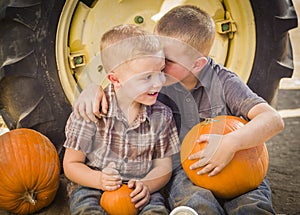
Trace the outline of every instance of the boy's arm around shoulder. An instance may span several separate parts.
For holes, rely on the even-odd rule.
[[[273,137],[281,131],[284,127],[284,123],[282,118],[279,113],[268,104],[266,103],[259,103],[250,109],[247,116],[250,120],[245,126],[227,135],[234,139],[239,140],[236,146],[236,151],[253,147],[259,144],[267,141]]]
[[[100,110],[101,108],[103,114],[106,114],[108,109],[108,102],[102,87],[100,85],[93,83],[91,83],[83,90],[77,99],[74,104],[74,112],[78,120],[82,117],[82,118],[88,122],[93,121],[93,122],[97,122],[97,117],[101,118]]]

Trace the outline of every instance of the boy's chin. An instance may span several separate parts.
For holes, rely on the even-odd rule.
[[[142,103],[147,106],[151,106],[151,105],[155,104],[156,100],[153,102],[148,102]]]
[[[168,86],[176,83],[180,81],[174,78],[167,78],[165,84],[164,82],[164,86]]]
[[[158,100],[154,99],[151,101],[143,101],[138,103],[140,103],[147,106],[150,106],[156,103],[156,101]]]

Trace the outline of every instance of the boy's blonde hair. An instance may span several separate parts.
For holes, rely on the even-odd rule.
[[[188,44],[196,49],[200,52],[206,57],[209,53],[213,43],[215,35],[215,25],[213,20],[211,16],[204,11],[197,7],[192,5],[185,5],[183,6],[178,6],[174,8],[165,14],[158,22],[155,28],[156,33],[162,36],[166,36],[176,38]]]
[[[141,27],[130,24],[122,24],[115,27],[108,31],[103,35],[101,39],[100,44],[101,57],[104,68],[106,72],[110,72],[117,67],[127,61],[140,57],[153,55],[163,50],[163,48],[160,42],[158,37],[142,29]]]

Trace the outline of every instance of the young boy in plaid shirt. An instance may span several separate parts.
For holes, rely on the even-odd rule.
[[[160,102],[156,102],[158,93],[165,81],[165,77],[163,71],[165,67],[165,62],[163,50],[159,40],[156,36],[150,34],[135,25],[121,25],[115,27],[104,34],[101,40],[100,46],[102,62],[107,73],[107,77],[111,83],[105,88],[104,92],[108,100],[109,106],[108,112],[95,122],[87,122],[82,119],[76,119],[74,112],[70,115],[66,127],[66,140],[64,145],[66,149],[63,164],[65,174],[72,182],[70,193],[70,208],[71,214],[105,214],[99,203],[103,191],[110,191],[118,189],[125,180],[129,187],[134,189],[130,195],[135,206],[140,209],[140,214],[168,214],[168,210],[164,204],[164,199],[158,191],[168,183],[172,173],[172,166],[171,155],[179,152],[179,138],[171,110]]]

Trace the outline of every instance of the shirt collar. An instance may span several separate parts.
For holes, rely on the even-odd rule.
[[[213,62],[213,60],[209,57],[207,57],[207,63],[199,73],[197,79],[198,77],[198,81],[195,87],[195,89],[198,89],[200,87],[209,88],[211,85],[212,78],[213,72],[212,74],[211,66]]]
[[[108,100],[109,105],[108,112],[106,116],[111,118],[115,117],[119,120],[125,120],[127,121],[123,113],[119,107],[118,108],[118,103],[116,97],[116,95],[114,89],[113,84],[109,84],[107,88],[104,90]],[[136,119],[134,124],[137,122],[142,123],[140,122],[144,122],[147,118],[149,121],[149,116],[151,112],[151,106],[147,106],[142,104],[140,110],[140,111]]]

